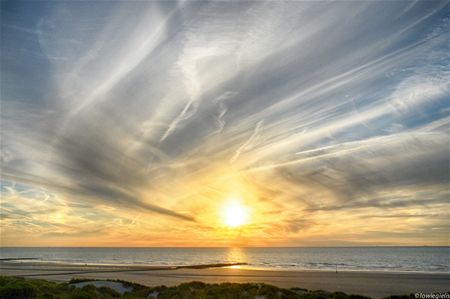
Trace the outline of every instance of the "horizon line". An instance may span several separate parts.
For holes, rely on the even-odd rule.
[[[352,246],[0,246],[0,250],[2,248],[113,248],[136,249],[141,248],[154,249],[161,248],[165,249],[169,248],[192,249],[219,248],[372,248],[376,247],[387,248],[394,248],[417,247],[450,247],[450,245],[363,245],[359,246],[356,245]]]

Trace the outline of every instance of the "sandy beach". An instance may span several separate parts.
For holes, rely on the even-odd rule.
[[[393,295],[416,293],[445,292],[449,291],[450,274],[406,273],[360,272],[342,271],[337,273],[329,271],[287,271],[255,270],[238,267],[193,269],[186,268],[176,269],[169,267],[121,266],[103,266],[23,262],[13,262],[5,261],[0,263],[0,269],[1,275],[16,276],[24,276],[28,278],[37,278],[60,282],[67,281],[74,277],[81,278],[106,279],[119,279],[138,283],[149,286],[165,285],[172,286],[183,282],[200,281],[207,283],[232,282],[244,283],[246,282],[271,284],[283,288],[299,287],[311,290],[341,291],[350,294],[366,295],[375,298],[380,298]]]

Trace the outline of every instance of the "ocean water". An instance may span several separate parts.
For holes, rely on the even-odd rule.
[[[219,263],[249,263],[245,268],[289,270],[329,270],[348,271],[380,271],[403,272],[427,272],[450,273],[450,247],[372,247],[306,248],[171,248],[33,248],[22,248],[2,247],[0,251],[0,258],[35,258],[43,262],[56,262],[82,264],[123,264],[168,266],[169,265],[195,265]]]

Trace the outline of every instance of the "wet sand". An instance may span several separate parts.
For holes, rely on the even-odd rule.
[[[149,286],[165,285],[170,286],[179,284],[183,282],[200,281],[207,283],[232,282],[245,283],[266,283],[285,288],[298,287],[313,290],[340,291],[350,294],[366,295],[375,298],[380,298],[388,296],[415,293],[446,292],[450,291],[450,274],[407,273],[355,272],[348,271],[335,273],[330,271],[287,271],[255,270],[232,267],[223,268],[219,267],[199,269],[164,267],[125,266],[93,266],[19,262],[4,262],[0,263],[0,275],[24,276],[28,278],[37,278],[60,282],[67,281],[74,277],[81,278],[106,279],[119,279],[138,283]]]

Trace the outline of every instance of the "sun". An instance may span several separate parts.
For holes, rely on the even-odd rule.
[[[228,227],[234,228],[239,227],[247,223],[248,219],[248,211],[246,207],[238,200],[230,200],[223,206],[222,215],[224,224]]]

